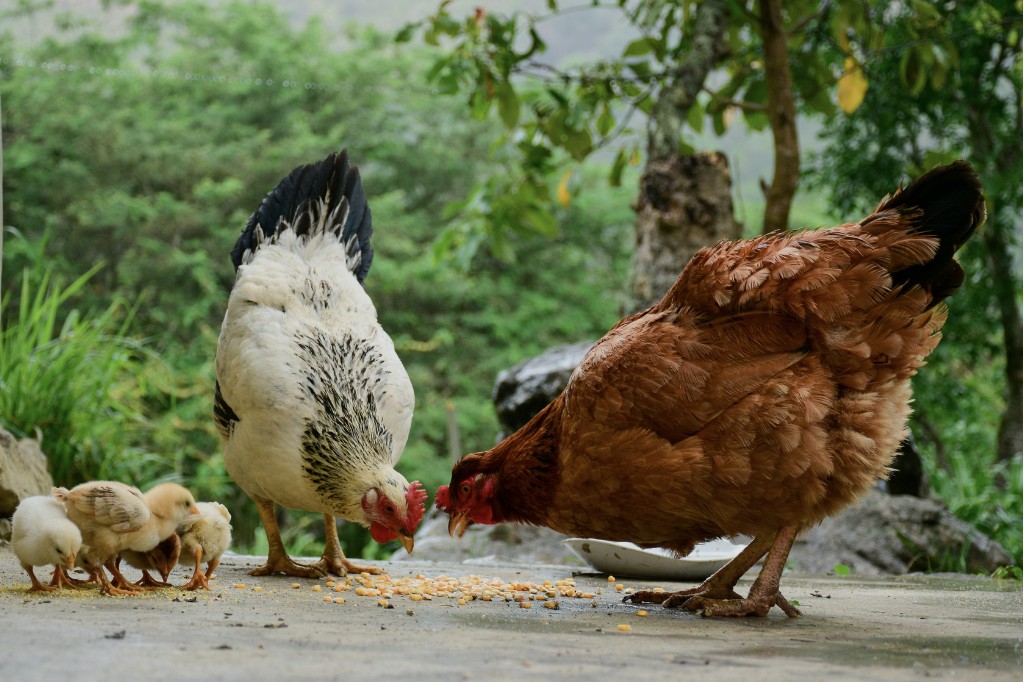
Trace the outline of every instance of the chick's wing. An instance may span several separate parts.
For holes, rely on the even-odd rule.
[[[108,527],[117,532],[128,532],[137,530],[150,521],[151,514],[142,494],[138,489],[128,486],[104,484],[97,484],[68,497],[68,501],[79,512],[87,516],[97,524]]]

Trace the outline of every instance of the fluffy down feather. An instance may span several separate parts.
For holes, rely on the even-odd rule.
[[[78,528],[69,520],[62,504],[50,496],[34,496],[23,499],[19,504],[12,518],[12,547],[21,565],[31,579],[31,591],[50,591],[57,588],[41,584],[32,571],[34,566],[53,565],[58,568],[74,569],[75,558],[82,545],[82,537]]]

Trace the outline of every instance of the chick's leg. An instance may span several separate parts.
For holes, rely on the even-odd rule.
[[[341,548],[334,516],[324,513],[325,541],[325,548],[321,560],[315,565],[328,573],[344,577],[348,573],[359,573],[366,572],[372,574],[383,574],[383,570],[373,566],[356,564],[346,558]]]
[[[781,529],[776,535],[763,566],[746,599],[727,598],[723,599],[702,595],[695,596],[684,603],[683,608],[699,612],[704,616],[765,616],[773,606],[779,606],[788,617],[798,617],[800,613],[779,591],[780,577],[798,531],[798,526],[788,526]]]
[[[211,590],[206,576],[201,572],[201,561],[203,552],[202,547],[196,547],[193,552],[195,564],[194,572],[190,581],[180,588],[184,590],[193,590],[201,588]]]
[[[71,577],[63,567],[59,565],[55,565],[53,575],[49,584],[51,586],[59,588],[67,587],[77,589],[94,582],[98,582],[94,576],[87,580],[82,580]]]
[[[105,563],[106,568],[110,571],[112,577],[111,584],[124,592],[136,593],[140,592],[144,589],[136,585],[127,579],[120,571],[118,565],[121,558],[116,558]]]
[[[692,597],[700,595],[718,599],[741,599],[733,589],[738,581],[771,547],[772,535],[763,535],[757,537],[734,558],[699,586],[674,592],[637,591],[623,599],[635,604],[646,603],[658,603],[668,608],[680,606]]]
[[[128,596],[137,596],[142,592],[137,589],[122,589],[114,585],[107,577],[102,565],[88,568],[100,582],[100,594],[105,594],[113,596],[119,595]],[[114,562],[108,562],[111,566]],[[132,584],[125,581],[128,585]]]
[[[308,578],[320,578],[326,574],[316,565],[304,565],[296,562],[288,556],[280,536],[280,532],[274,512],[274,504],[271,500],[259,498],[253,498],[261,517],[268,540],[268,556],[267,563],[251,571],[250,575],[257,576],[272,575],[280,573],[290,576]]]
[[[159,581],[152,577],[147,570],[142,570],[142,578],[133,585],[139,587],[156,589],[157,588],[163,588],[172,586],[169,582],[163,581]]]
[[[29,590],[30,591],[52,592],[59,588],[48,585],[45,585],[38,580],[34,573],[33,566],[22,564],[23,569],[28,573],[31,581],[31,586]]]

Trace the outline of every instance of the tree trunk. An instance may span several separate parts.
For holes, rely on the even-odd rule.
[[[636,309],[644,308],[659,300],[675,281],[685,265],[698,249],[724,239],[735,239],[741,237],[741,225],[734,219],[731,192],[731,181],[726,156],[717,152],[701,152],[695,155],[682,157],[677,155],[663,159],[650,161],[640,181],[641,190],[634,208],[637,212],[633,291]]]
[[[761,0],[759,4],[760,10],[760,29],[765,59],[765,75],[768,97],[768,115],[773,135],[774,151],[774,169],[772,181],[766,192],[763,232],[788,229],[791,206],[798,182],[800,170],[800,157],[796,122],[795,99],[787,45],[787,34],[781,17],[781,0]]]
[[[633,280],[634,309],[643,308],[658,300],[673,283],[689,259],[698,249],[725,238],[740,237],[740,225],[734,220],[731,193],[731,181],[725,157],[719,153],[680,154],[682,135],[688,113],[710,72],[726,54],[725,36],[728,23],[728,9],[725,0],[708,0],[697,5],[690,50],[658,95],[648,123],[647,165],[640,182],[640,191],[633,208],[637,211]]]

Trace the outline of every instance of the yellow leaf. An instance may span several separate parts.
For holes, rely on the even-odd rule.
[[[559,183],[557,190],[557,198],[562,207],[568,207],[571,201],[571,195],[568,186],[568,184],[573,174],[573,169],[568,169],[563,175]]]
[[[868,81],[861,68],[852,58],[848,57],[845,61],[843,74],[838,81],[838,102],[841,109],[848,114],[852,114],[863,102],[868,86]]]

